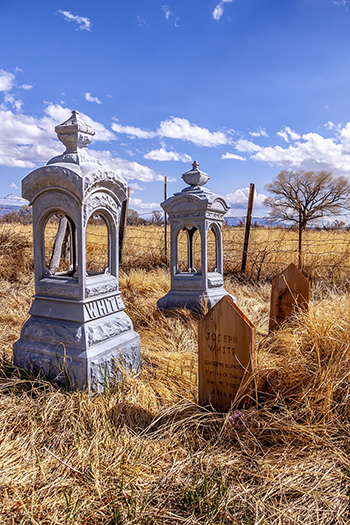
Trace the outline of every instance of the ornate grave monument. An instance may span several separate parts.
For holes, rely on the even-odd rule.
[[[224,290],[223,267],[222,223],[229,206],[222,197],[203,187],[209,179],[209,175],[201,171],[197,162],[194,162],[191,170],[182,175],[183,180],[189,185],[180,192],[175,194],[160,205],[168,215],[171,226],[171,261],[170,265],[171,279],[171,288],[167,295],[158,300],[157,307],[164,309],[180,308],[185,306],[189,309],[199,311],[201,307],[202,301],[207,301],[210,308],[228,293]]]
[[[65,382],[72,389],[101,390],[110,381],[120,379],[122,369],[134,372],[140,367],[140,349],[139,336],[134,332],[132,322],[125,312],[118,284],[118,217],[121,204],[126,198],[127,185],[125,180],[115,172],[105,168],[84,151],[96,132],[81,120],[78,112],[73,111],[72,116],[65,122],[55,128],[58,138],[66,147],[66,151],[26,176],[22,182],[22,196],[29,200],[33,208],[33,226],[35,293],[34,301],[30,310],[30,317],[23,327],[20,338],[14,345],[14,364],[36,373],[41,372],[50,378]],[[105,250],[105,267],[94,266],[87,261],[88,231],[91,224],[105,228],[106,235]],[[50,227],[54,232],[58,229],[51,259]],[[61,257],[64,242],[68,247],[69,257]]]

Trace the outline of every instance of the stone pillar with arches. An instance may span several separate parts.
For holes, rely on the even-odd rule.
[[[118,233],[120,204],[127,198],[127,183],[119,174],[103,167],[101,163],[90,156],[84,148],[90,143],[95,133],[94,129],[83,121],[77,111],[73,111],[70,119],[55,128],[58,137],[67,149],[64,153],[53,158],[44,166],[34,170],[22,180],[22,194],[33,207],[33,228],[35,295],[30,311],[30,317],[23,327],[20,338],[14,345],[14,364],[22,368],[66,384],[69,389],[87,389],[91,391],[100,391],[113,380],[120,380],[124,371],[136,372],[140,365],[140,341],[127,314],[119,290],[118,267]]]
[[[188,186],[165,201],[161,205],[168,216],[171,227],[171,239],[170,243],[171,257],[170,269],[171,279],[171,289],[165,296],[158,300],[157,306],[162,309],[169,309],[185,307],[191,310],[200,311],[203,304],[207,303],[210,308],[216,304],[224,295],[228,295],[224,288],[223,269],[223,257],[222,224],[229,207],[224,198],[203,187],[208,181],[210,177],[199,169],[199,164],[194,162],[191,170],[181,176]]]

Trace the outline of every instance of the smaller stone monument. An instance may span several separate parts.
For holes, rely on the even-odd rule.
[[[23,327],[20,338],[14,345],[14,365],[65,383],[69,389],[84,389],[100,391],[111,381],[120,379],[123,369],[134,373],[140,367],[140,342],[130,319],[124,311],[125,306],[119,292],[118,275],[118,220],[121,203],[126,199],[127,183],[118,173],[104,167],[83,150],[93,139],[95,131],[83,122],[78,112],[73,110],[72,116],[65,122],[55,128],[59,138],[66,147],[66,151],[26,176],[22,182],[22,194],[33,206],[33,227],[35,295],[30,311],[30,317]],[[87,230],[89,219],[93,217],[106,228],[105,268],[95,271],[89,270],[87,262]],[[62,269],[61,247],[66,235],[69,246],[70,262]],[[51,224],[59,228],[54,246],[47,242],[47,233]]]
[[[310,282],[292,262],[286,269],[274,278],[272,282],[270,311],[269,332],[273,331],[279,328],[284,321],[292,316],[296,309],[307,311],[308,309],[310,294]]]
[[[224,198],[203,187],[209,179],[209,175],[201,171],[198,163],[194,162],[191,170],[182,175],[183,180],[189,185],[180,192],[176,193],[160,205],[168,215],[171,228],[170,250],[171,254],[170,270],[171,278],[171,289],[165,296],[158,300],[157,306],[162,309],[168,309],[186,307],[191,310],[200,311],[203,302],[207,302],[208,306],[212,307],[228,292],[224,289],[223,268],[222,224],[229,207]],[[184,246],[181,246],[180,237],[184,237]],[[213,242],[207,242],[210,235]],[[232,297],[235,303],[236,299]]]
[[[229,296],[225,296],[200,320],[198,331],[199,396],[199,404],[210,404],[219,411],[229,410],[237,395],[242,400],[248,395],[252,387],[252,373],[255,362],[255,327],[234,303]]]

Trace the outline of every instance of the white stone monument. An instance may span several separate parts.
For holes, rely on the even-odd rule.
[[[203,187],[209,179],[209,175],[201,171],[197,162],[194,162],[190,171],[182,175],[183,180],[189,185],[180,192],[176,193],[160,205],[168,215],[171,226],[171,261],[170,265],[171,279],[171,288],[167,295],[158,300],[157,306],[162,309],[168,309],[186,307],[191,310],[200,311],[202,303],[206,301],[209,307],[213,307],[223,296],[228,295],[224,288],[222,228],[224,217],[229,208],[224,198]],[[185,247],[185,264],[180,263],[184,250],[179,240],[184,231],[187,239],[187,250]],[[209,233],[214,241],[209,244],[208,239]],[[208,262],[212,261],[211,268]],[[230,297],[236,302],[235,297]]]
[[[20,338],[14,345],[14,365],[68,384],[69,389],[87,389],[91,391],[101,391],[110,381],[119,380],[123,371],[136,372],[140,365],[140,346],[139,335],[134,332],[132,322],[124,311],[124,305],[119,291],[118,274],[118,220],[121,203],[126,199],[127,183],[122,177],[89,156],[84,149],[91,141],[95,131],[83,122],[78,112],[74,111],[69,119],[54,129],[67,149],[64,153],[50,160],[47,165],[34,170],[22,180],[22,194],[33,206],[33,225],[35,296],[30,311],[30,317],[23,327]],[[87,270],[86,257],[86,229],[89,218],[97,214],[107,227],[108,249],[105,256],[109,263],[102,271],[94,272]],[[70,265],[63,272],[53,264],[47,265],[47,245],[45,255],[45,234],[49,219],[54,216],[67,226],[70,248]],[[57,234],[54,250],[59,242]]]

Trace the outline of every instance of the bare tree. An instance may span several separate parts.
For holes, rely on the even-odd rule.
[[[265,187],[272,196],[265,199],[265,205],[270,208],[270,219],[299,223],[299,213],[301,210],[301,221],[303,230],[309,222],[330,215],[335,215],[341,211],[350,207],[350,185],[347,179],[342,177],[334,178],[331,172],[323,171],[318,172],[292,171],[283,170],[268,184]]]

